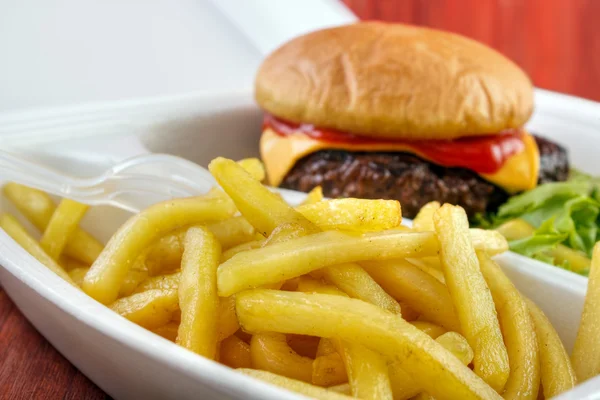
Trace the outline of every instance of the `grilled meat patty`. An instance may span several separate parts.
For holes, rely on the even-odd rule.
[[[306,192],[321,184],[325,196],[334,198],[341,197],[351,197],[375,199],[395,199],[401,201],[403,217],[414,218],[421,207],[428,202],[435,201],[463,206],[470,218],[478,213],[496,210],[509,196],[504,190],[480,177],[474,172],[461,168],[448,168],[430,163],[412,154],[397,152],[352,152],[341,150],[324,150],[309,155],[299,160],[282,182],[281,187]],[[569,164],[566,150],[558,144],[534,135],[540,152],[540,164],[539,183],[567,180],[569,171]]]

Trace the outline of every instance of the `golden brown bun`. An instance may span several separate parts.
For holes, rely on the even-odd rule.
[[[496,51],[470,39],[458,35],[431,29],[402,25],[369,22],[350,25],[313,32],[284,44],[266,59],[259,70],[255,84],[256,101],[267,111],[281,118],[368,136],[414,139],[443,139],[474,135],[493,134],[506,129],[521,127],[530,117],[533,107],[533,93],[531,81],[519,67]]]

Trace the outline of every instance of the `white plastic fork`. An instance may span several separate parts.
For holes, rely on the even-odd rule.
[[[206,193],[217,183],[206,169],[194,163],[179,157],[163,154],[148,154],[134,157],[114,165],[99,176],[87,178],[79,178],[68,175],[30,161],[11,153],[0,151],[0,179],[18,183],[89,205],[109,205],[133,212],[138,212],[154,203],[172,198],[193,196]]]

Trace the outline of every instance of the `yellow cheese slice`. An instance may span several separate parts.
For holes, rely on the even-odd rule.
[[[269,183],[274,186],[278,186],[297,161],[310,154],[322,150],[335,149],[351,151],[389,151],[408,152],[428,159],[404,143],[380,143],[368,144],[334,143],[319,141],[311,138],[300,132],[285,136],[278,135],[270,128],[266,128],[261,136],[260,145],[261,155],[268,174]],[[525,146],[524,150],[508,159],[496,173],[490,174],[480,174],[481,177],[511,193],[517,192],[534,188],[537,184],[539,169],[539,151],[534,138],[525,131],[523,138]]]

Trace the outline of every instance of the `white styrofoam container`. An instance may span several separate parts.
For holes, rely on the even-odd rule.
[[[29,255],[0,230],[0,283],[28,319],[62,354],[111,396],[120,399],[204,398],[275,399],[292,399],[301,397],[238,374],[230,369],[191,353],[129,322],[64,282]],[[150,100],[123,102],[0,116],[0,137],[12,137],[12,146],[56,168],[82,175],[94,174],[119,159],[149,151],[176,154],[205,165],[215,156],[238,158],[258,155],[261,115],[248,93],[215,96],[191,95]],[[498,257],[498,261],[519,289],[538,304],[548,315],[568,348],[572,347],[581,313],[586,286],[586,278],[508,252]],[[569,148],[575,166],[591,173],[600,173],[600,166],[595,161],[600,142],[600,104],[544,91],[536,91],[537,110],[529,126],[531,130],[559,141]],[[87,215],[83,225],[104,241],[127,216],[124,212],[98,207]],[[600,379],[594,379],[561,398],[568,399],[594,398],[592,394],[600,389]],[[13,211],[4,200],[0,205],[3,211]],[[35,132],[27,137],[23,132]]]

